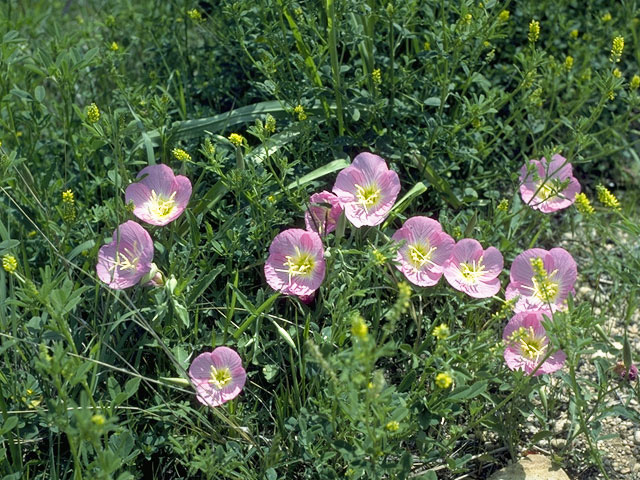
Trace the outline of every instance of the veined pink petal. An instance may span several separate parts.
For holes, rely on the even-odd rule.
[[[154,165],[149,165],[141,170],[136,177],[142,183],[147,186],[149,190],[153,190],[158,194],[168,197],[171,195],[173,183],[175,176],[173,170],[168,166],[164,164],[158,164]]]
[[[501,285],[498,277],[503,267],[503,259],[501,253],[492,246],[485,251],[476,239],[461,239],[454,247],[450,258],[445,262],[444,271],[445,277],[451,286],[475,298],[486,298],[495,295],[500,289]]]
[[[330,192],[324,191],[311,195],[309,208],[305,211],[305,222],[307,230],[314,231],[323,236],[335,230],[339,218],[343,210],[338,197]],[[325,204],[328,206],[319,205],[317,204]]]
[[[552,157],[552,161],[548,162],[544,157],[540,160],[529,160],[520,170],[520,191],[523,202],[534,208],[548,214],[568,207],[574,203],[576,194],[580,192],[581,187],[577,179],[573,176],[571,164],[567,162],[565,158],[557,154]],[[568,185],[557,191],[567,181]],[[533,167],[528,170],[527,165]]]
[[[244,387],[246,380],[246,373],[242,365],[241,359],[235,351],[227,347],[218,347],[211,352],[205,352],[194,359],[189,370],[189,375],[196,389],[197,399],[203,404],[214,407],[222,404],[236,397]],[[219,384],[211,374],[216,371],[223,372],[224,384]]]

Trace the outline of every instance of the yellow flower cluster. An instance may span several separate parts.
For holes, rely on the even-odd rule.
[[[358,315],[354,315],[352,323],[351,332],[354,336],[362,340],[366,339],[368,335],[368,327],[365,321],[362,316]]]
[[[573,29],[570,33],[570,37],[574,39],[576,39],[579,35],[579,31],[577,29]]]
[[[444,323],[435,327],[433,331],[433,335],[439,340],[444,340],[448,338],[450,334],[450,332],[449,327],[445,324]]]
[[[636,74],[636,75],[633,76],[630,82],[629,87],[632,89],[638,89],[636,88],[640,87],[640,76]]]
[[[111,51],[115,51],[114,52],[119,50],[119,46],[117,42],[113,41],[109,47]]]
[[[268,133],[274,133],[276,130],[276,119],[271,114],[267,114],[264,126],[264,130]]]
[[[612,20],[612,15],[608,12],[606,12],[601,18],[602,22],[606,23]]]
[[[195,9],[192,9],[187,11],[187,16],[192,20],[195,22],[199,22],[203,20],[203,18],[199,10]]]
[[[7,254],[2,257],[2,265],[4,270],[10,274],[12,274],[17,270],[18,264],[17,259],[12,255]]]
[[[76,212],[74,194],[70,189],[66,191],[62,192],[62,218],[65,223],[72,223],[76,218]]]
[[[601,184],[596,186],[597,196],[599,201],[604,205],[612,209],[616,210],[620,210],[621,206],[619,201],[614,194],[609,191],[606,187]]]
[[[587,196],[583,193],[578,193],[575,198],[575,206],[579,212],[585,215],[590,215],[594,213],[594,209],[592,206],[590,201]]]
[[[540,29],[540,23],[536,20],[531,20],[530,24],[529,25],[529,29],[528,38],[529,42],[534,43],[539,39]]]
[[[437,374],[435,381],[436,384],[439,388],[446,389],[450,387],[453,381],[453,379],[450,374],[445,372],[442,372]]]
[[[90,123],[96,123],[99,121],[100,117],[100,113],[99,109],[95,103],[91,103],[86,109],[86,113],[87,119]]]
[[[624,38],[621,36],[616,36],[612,42],[612,46],[610,56],[610,61],[614,63],[620,62],[621,57],[624,49]]]
[[[191,156],[185,150],[178,148],[173,148],[172,151],[172,156],[179,161],[186,162],[191,161]]]
[[[399,430],[400,426],[399,422],[395,421],[390,421],[386,424],[385,429],[391,432],[395,432]]]
[[[565,70],[569,71],[572,69],[574,62],[574,58],[571,56],[567,56],[565,59],[564,66]]]
[[[304,121],[307,117],[303,106],[299,104],[293,109],[294,114],[298,116],[298,120],[300,121]]]
[[[498,16],[498,19],[502,22],[506,22],[509,20],[510,16],[510,12],[507,10],[502,10]]]
[[[237,147],[240,147],[245,141],[244,137],[242,135],[235,133],[231,133],[228,138],[231,143]]]
[[[615,68],[612,73],[614,77],[619,78],[621,78],[622,74],[622,72],[617,68]]]
[[[379,85],[382,81],[381,74],[381,70],[379,69],[374,69],[372,73],[372,79],[374,84]]]
[[[509,210],[509,200],[505,198],[498,203],[497,209],[501,211],[506,212]]]

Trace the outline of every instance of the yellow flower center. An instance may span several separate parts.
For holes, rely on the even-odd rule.
[[[519,329],[513,332],[509,339],[512,344],[513,345],[518,347],[521,355],[531,360],[538,361],[538,359],[545,355],[545,351],[547,346],[544,341],[544,337],[536,337],[533,327],[520,327]]]
[[[137,269],[140,258],[140,254],[136,256],[137,250],[137,243],[134,243],[133,250],[134,248],[134,252],[126,248],[122,251],[124,252],[116,251],[115,257],[113,263],[110,268],[110,271],[120,267],[120,270],[129,270],[136,271]]]
[[[176,205],[175,201],[175,197],[177,192],[174,191],[169,198],[159,195],[153,190],[151,192],[151,197],[147,205],[148,210],[151,215],[156,218],[164,218],[170,215],[173,211]]]
[[[485,272],[485,267],[482,262],[483,258],[482,257],[476,262],[475,260],[470,263],[461,263],[459,269],[464,279],[469,283],[473,284],[477,283],[480,278]]]
[[[411,265],[417,270],[421,269],[425,264],[430,263],[432,264],[431,259],[433,253],[436,249],[436,247],[430,247],[429,243],[425,241],[425,243],[418,243],[408,246],[408,250],[409,258]]]
[[[355,184],[356,191],[356,195],[358,202],[362,205],[366,212],[368,212],[368,208],[376,206],[380,202],[381,198],[381,190],[379,186],[374,182],[365,187]]]
[[[213,366],[211,366],[209,383],[219,390],[225,387],[231,383],[232,379],[230,370],[226,367],[218,369]]]
[[[289,276],[289,282],[291,282],[291,278],[298,276],[309,277],[313,273],[316,263],[314,256],[308,252],[301,252],[298,247],[295,247],[295,254],[290,256],[286,256],[286,261],[283,265],[287,267],[286,273],[287,272]]]

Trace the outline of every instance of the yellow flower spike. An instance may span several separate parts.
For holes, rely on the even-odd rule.
[[[615,68],[612,73],[614,77],[619,78],[621,78],[622,74],[622,72],[617,68]]]
[[[501,211],[506,212],[509,210],[509,200],[505,198],[498,203],[497,209]]]
[[[379,69],[374,69],[372,73],[372,78],[373,82],[375,85],[379,85],[382,81],[381,74],[381,70]]]
[[[604,205],[614,210],[620,210],[621,206],[619,201],[614,194],[609,191],[606,187],[599,183],[596,188],[598,200]]]
[[[450,332],[449,327],[445,324],[444,323],[435,327],[433,331],[433,335],[439,340],[444,340],[448,338],[450,334]]]
[[[307,116],[302,105],[298,104],[293,110],[294,114],[298,116],[298,121],[303,121],[307,119]]]
[[[612,46],[610,56],[610,61],[614,63],[620,62],[621,58],[624,48],[624,37],[620,36],[616,36],[612,42]]]
[[[110,46],[110,50],[115,52],[119,50],[119,46],[117,42],[113,41]]]
[[[629,85],[630,89],[634,89],[632,90],[638,89],[639,86],[640,88],[640,76],[636,74],[632,78]]]
[[[570,33],[570,37],[574,39],[577,39],[579,35],[579,31],[577,29],[573,29]]]
[[[71,223],[75,220],[76,216],[75,202],[74,195],[72,190],[67,190],[62,193],[62,218],[65,223]]]
[[[353,320],[351,330],[352,335],[364,341],[368,336],[368,327],[364,320],[360,315],[356,315]]]
[[[103,426],[106,421],[106,417],[105,419],[104,415],[98,414],[91,416],[91,421],[97,426]]]
[[[567,56],[565,59],[564,66],[565,70],[569,71],[572,69],[574,62],[574,58],[571,56]]]
[[[268,133],[275,133],[276,129],[276,119],[271,114],[267,114],[265,121],[264,128],[264,130]]]
[[[95,103],[91,103],[86,109],[87,120],[91,123],[97,123],[100,119],[100,111],[96,104]]]
[[[584,193],[577,193],[575,199],[575,205],[577,210],[581,213],[585,215],[591,215],[594,213],[594,209],[591,204],[590,200],[588,198]]]
[[[385,427],[387,431],[391,432],[395,432],[399,430],[400,426],[399,422],[395,421],[389,421],[386,425]]]
[[[539,39],[540,31],[540,25],[539,21],[535,20],[531,20],[529,27],[528,39],[530,43],[534,43]]]
[[[442,373],[437,374],[435,381],[436,385],[437,386],[442,389],[448,389],[451,385],[453,383],[453,379],[450,374],[445,372],[440,372]]]
[[[502,10],[498,16],[498,19],[502,22],[506,22],[509,20],[510,16],[510,12],[507,10]]]
[[[16,257],[12,255],[7,254],[2,257],[2,264],[3,268],[6,272],[10,274],[14,274],[16,271],[18,267],[18,263]]]
[[[174,158],[180,161],[185,162],[191,161],[191,155],[186,152],[185,150],[179,148],[175,148],[173,149],[172,150],[172,154]]]
[[[242,146],[245,141],[245,139],[242,135],[235,133],[231,133],[228,138],[231,143],[235,146],[238,147]]]
[[[601,17],[601,21],[605,23],[611,21],[612,19],[612,15],[608,12],[607,12]]]
[[[187,15],[192,21],[196,22],[200,22],[204,19],[203,18],[199,10],[195,9],[192,9],[187,11]]]

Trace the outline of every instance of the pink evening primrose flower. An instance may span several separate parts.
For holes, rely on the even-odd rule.
[[[136,217],[150,224],[161,226],[165,225],[178,218],[186,208],[192,192],[191,181],[186,177],[181,175],[175,176],[171,168],[163,164],[149,165],[139,172],[136,178],[141,179],[139,182],[130,184],[125,191],[125,203],[133,202],[134,206],[133,212]]]
[[[113,241],[101,247],[98,254],[98,262],[96,266],[97,274],[101,281],[106,282],[111,289],[124,289],[137,284],[151,271],[154,252],[153,241],[144,228],[134,221],[127,221],[119,226],[113,233]]]
[[[444,266],[444,276],[452,287],[475,298],[486,298],[495,295],[500,289],[501,285],[498,277],[503,268],[503,257],[499,250],[493,247],[484,250],[479,242],[474,239],[462,239],[455,244],[451,256]]]
[[[570,253],[561,248],[554,248],[549,251],[538,248],[533,248],[523,252],[514,259],[510,272],[510,282],[506,289],[505,296],[508,300],[516,298],[515,312],[530,311],[554,311],[565,308],[565,301],[573,289],[577,276],[577,265]]]
[[[246,373],[243,367],[241,358],[233,349],[223,346],[215,348],[212,352],[202,353],[194,359],[189,369],[189,375],[196,389],[197,398],[202,404],[214,407],[218,406],[236,397],[244,387],[246,380]]]
[[[505,343],[504,357],[508,367],[512,370],[521,370],[530,375],[547,355],[549,340],[541,323],[544,317],[542,312],[521,312],[514,315],[503,330],[503,339]],[[551,373],[561,369],[566,359],[566,355],[561,349],[546,358],[540,367],[535,371],[534,376]]]
[[[379,225],[387,217],[395,201],[400,190],[400,183],[398,175],[387,167],[385,160],[374,154],[365,152],[356,156],[351,165],[339,172],[333,190],[338,197],[345,211],[345,215],[355,227]]]
[[[454,240],[443,231],[440,223],[428,217],[416,216],[408,219],[399,230],[394,233],[392,240],[401,244],[396,257],[397,267],[406,277],[409,281],[419,286],[432,286],[438,283],[443,273],[444,265],[450,257],[453,250]]]
[[[302,297],[308,297],[319,288],[325,276],[324,250],[320,236],[316,232],[299,229],[287,229],[276,236],[269,247],[269,256],[265,264],[264,269],[267,282],[274,290],[279,291],[286,295],[296,295]]]
[[[551,213],[568,207],[574,203],[576,195],[582,190],[578,181],[572,174],[572,165],[562,156],[555,154],[549,164],[544,157],[540,160],[531,160],[521,168],[520,180],[521,184],[520,191],[523,201],[531,207],[545,213]]]
[[[337,196],[327,191],[322,192],[311,195],[309,208],[305,211],[305,219],[306,229],[315,232],[323,236],[335,230],[339,218],[343,209]]]

